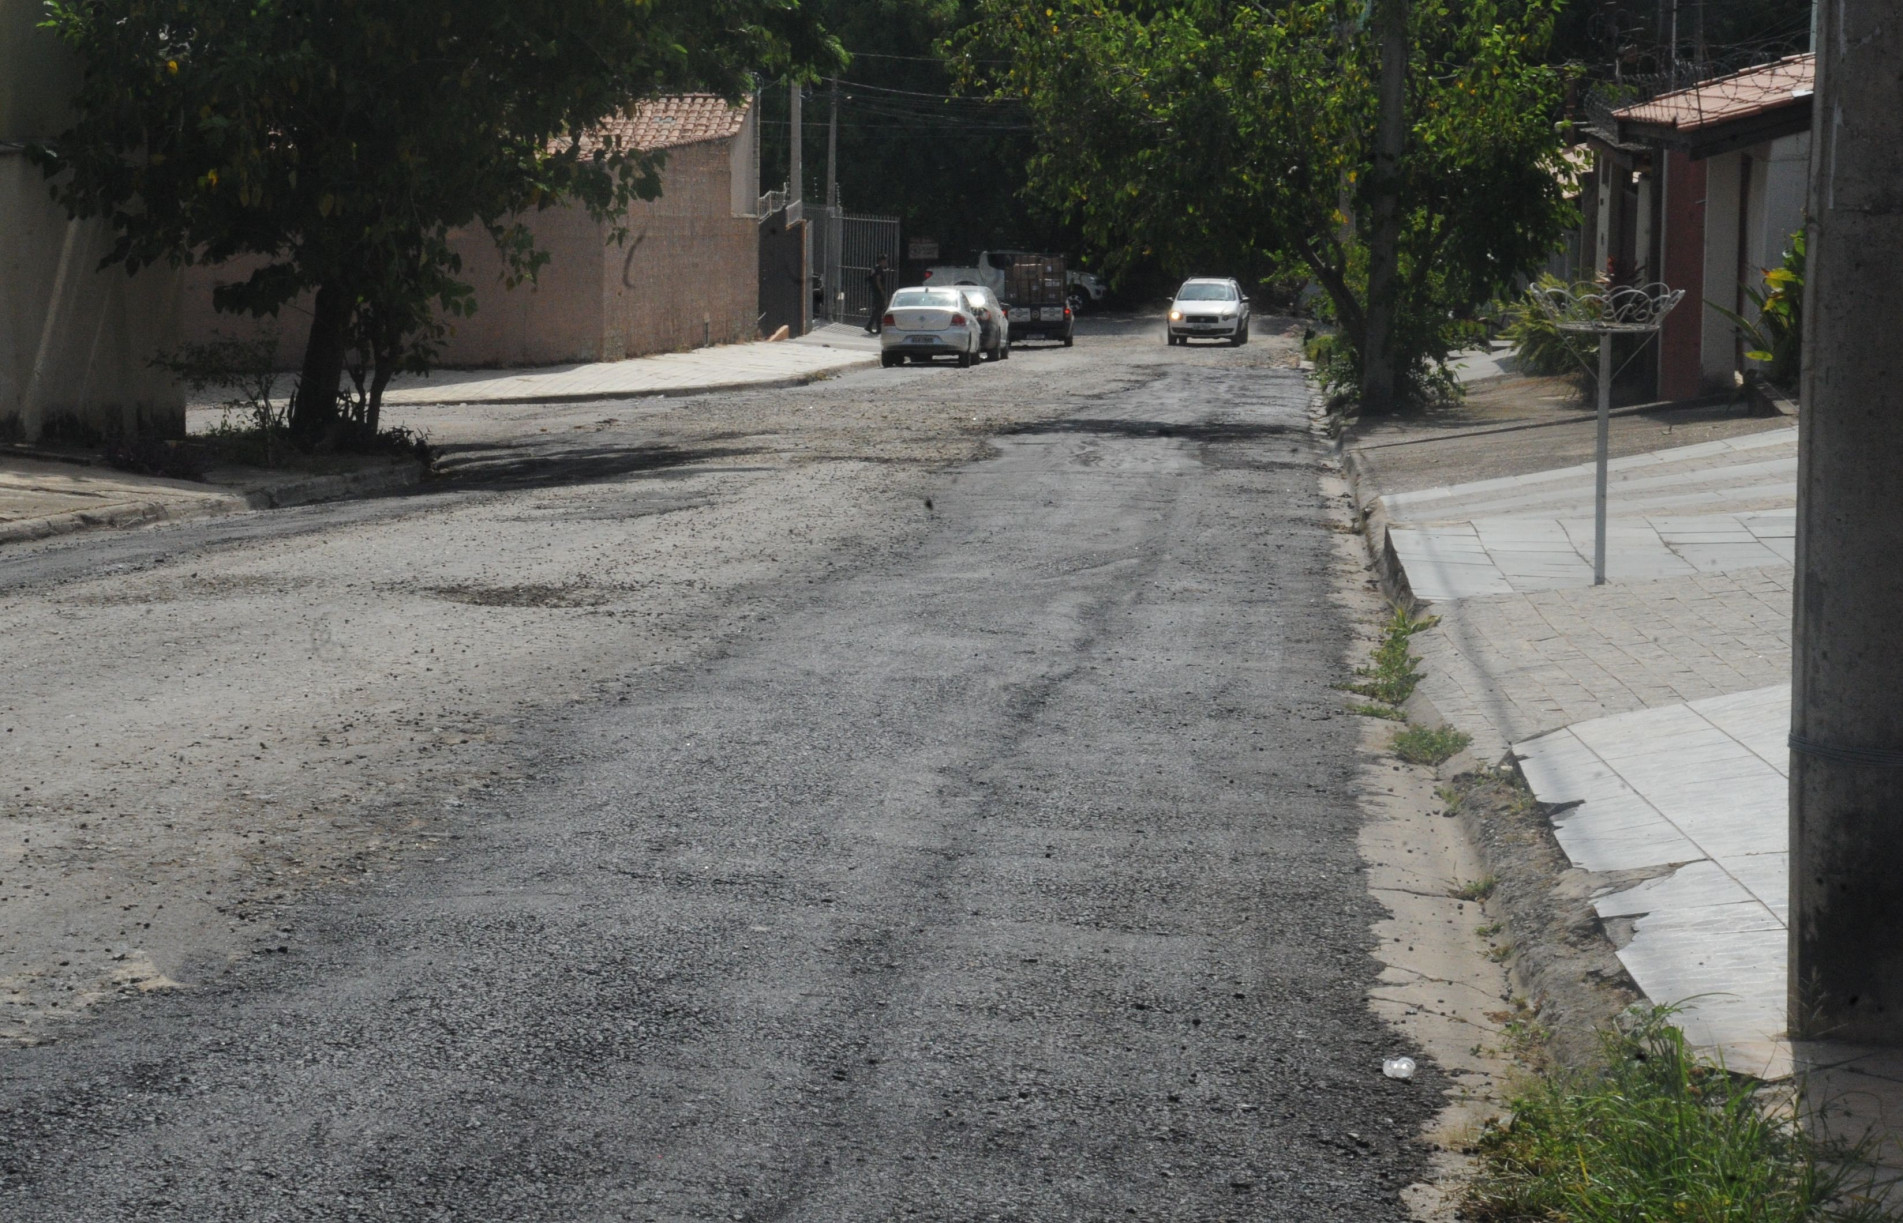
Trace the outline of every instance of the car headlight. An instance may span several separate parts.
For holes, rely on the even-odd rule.
[[[1181,321],[1183,317],[1181,310],[1172,309],[1168,316],[1171,321]]]

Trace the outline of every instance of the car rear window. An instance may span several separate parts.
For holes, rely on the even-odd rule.
[[[916,289],[902,289],[894,294],[889,304],[893,307],[920,307],[924,306],[956,308],[960,303],[959,295],[950,290]]]

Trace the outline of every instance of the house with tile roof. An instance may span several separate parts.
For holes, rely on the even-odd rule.
[[[1808,183],[1814,55],[1792,56],[1607,109],[1588,124],[1590,170],[1582,177],[1582,225],[1573,272],[1580,279],[1607,274],[1626,282],[1663,283],[1686,290],[1685,300],[1666,323],[1650,359],[1650,392],[1657,399],[1682,400],[1733,389],[1749,366],[1736,326],[1709,302],[1751,317],[1747,289],[1759,286],[1765,269],[1777,266],[1792,234],[1802,227]]]
[[[479,225],[452,236],[462,260],[462,278],[475,288],[476,312],[453,321],[438,363],[446,367],[529,366],[610,360],[758,339],[760,235],[758,126],[752,105],[731,106],[715,94],[688,94],[641,101],[580,137],[584,148],[605,143],[664,153],[661,196],[633,203],[623,219],[626,233],[620,244],[610,242],[612,227],[575,202],[528,217],[538,248],[550,256],[534,283],[508,286],[503,261]],[[236,263],[188,270],[182,333],[189,339],[245,333],[254,324],[210,309],[213,285],[249,274],[250,268]],[[293,305],[282,312],[280,364],[294,369],[304,345],[303,313]]]

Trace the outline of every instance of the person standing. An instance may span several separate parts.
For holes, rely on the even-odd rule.
[[[868,319],[865,329],[869,334],[879,334],[882,330],[882,320],[891,291],[891,275],[887,255],[881,254],[877,258],[868,279],[871,290],[871,301]]]

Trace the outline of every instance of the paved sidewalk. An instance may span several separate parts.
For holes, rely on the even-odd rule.
[[[1611,460],[1609,470],[1608,578],[1616,580],[1657,579],[1791,563],[1794,532],[1795,427]],[[1429,601],[1592,585],[1595,466],[1585,465],[1385,496],[1391,539],[1416,596]]]
[[[1781,1076],[1793,1063],[1783,1036],[1786,840],[1783,736],[1789,720],[1791,542],[1794,518],[1796,429],[1777,430],[1629,456],[1610,463],[1607,586],[1591,586],[1593,467],[1580,465],[1383,496],[1389,543],[1413,591],[1441,617],[1440,629],[1416,638],[1426,674],[1421,691],[1491,759],[1511,750],[1536,796],[1562,809],[1554,831],[1574,867],[1610,878],[1595,904],[1635,981],[1654,1001],[1686,1004],[1686,1031],[1741,1069]]]
[[[1772,1077],[1804,1072],[1850,1134],[1873,1123],[1892,1135],[1903,1121],[1903,1055],[1824,1043],[1794,1045],[1786,1038],[1787,790],[1795,428],[1780,428],[1629,456],[1611,463],[1608,585],[1591,587],[1593,468],[1579,464],[1385,495],[1364,483],[1359,492],[1416,597],[1428,601],[1441,624],[1414,639],[1426,673],[1420,690],[1446,718],[1475,736],[1477,753],[1493,760],[1511,751],[1536,795],[1555,809],[1555,835],[1574,867],[1603,879],[1593,904],[1634,980],[1653,1001],[1681,1005],[1687,1034],[1741,1071]],[[1459,471],[1462,447],[1439,443],[1446,467]],[[1489,461],[1487,437],[1474,437],[1475,466]]]
[[[99,465],[38,459],[16,454],[0,454],[0,545],[40,539],[98,527],[122,527],[392,492],[418,484],[425,476],[420,464],[407,460],[367,457],[349,463],[343,470],[316,472],[231,467],[213,468],[204,483],[132,474]]]
[[[795,340],[728,345],[614,361],[523,369],[447,370],[396,379],[383,398],[386,405],[403,406],[444,403],[561,403],[700,393],[712,391],[802,383],[850,369],[877,365],[879,339],[854,326],[819,324],[813,333]]]

